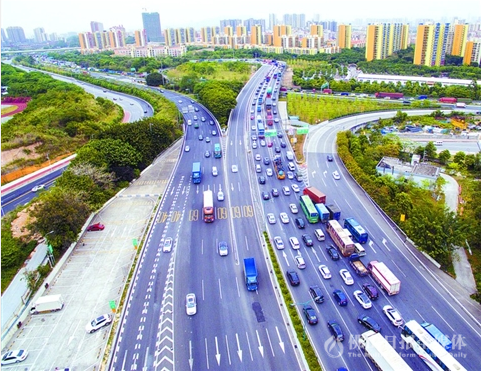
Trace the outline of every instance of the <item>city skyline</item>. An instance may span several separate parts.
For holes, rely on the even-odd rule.
[[[271,12],[281,21],[283,14],[306,14],[306,21],[312,20],[316,14],[321,21],[334,20],[340,23],[352,23],[359,19],[368,20],[392,20],[411,21],[432,20],[436,22],[450,22],[455,18],[469,22],[481,22],[481,6],[479,1],[463,0],[454,7],[450,0],[424,1],[404,0],[401,7],[393,9],[392,3],[367,0],[362,2],[345,0],[340,9],[338,4],[321,4],[317,1],[308,0],[303,3],[302,9],[292,1],[278,0],[273,7],[271,2],[266,4],[251,0],[244,0],[241,8],[229,7],[219,7],[214,0],[206,0],[202,2],[184,1],[181,6],[163,6],[153,0],[145,0],[137,5],[125,7],[113,7],[112,3],[87,0],[77,4],[56,0],[35,1],[31,0],[3,0],[1,6],[1,27],[4,29],[15,26],[24,28],[26,38],[33,38],[35,28],[44,28],[47,34],[60,34],[87,32],[90,30],[90,21],[102,22],[106,30],[114,26],[123,25],[128,32],[142,29],[142,12],[159,12],[162,29],[170,28],[219,26],[220,21],[226,19],[265,19],[267,24]],[[54,7],[58,11],[51,11]]]

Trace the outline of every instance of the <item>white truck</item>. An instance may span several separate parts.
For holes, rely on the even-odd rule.
[[[374,280],[385,290],[388,295],[393,295],[398,294],[400,290],[401,282],[391,271],[384,263],[376,261],[371,261],[367,267],[371,274]]]
[[[361,349],[365,351],[366,356],[371,359],[371,360],[378,369],[384,371],[413,371],[404,360],[381,334],[370,330],[360,335],[358,342]]]
[[[35,314],[42,313],[58,311],[62,309],[64,305],[63,299],[61,295],[48,295],[39,298],[33,304],[30,310],[30,314]]]

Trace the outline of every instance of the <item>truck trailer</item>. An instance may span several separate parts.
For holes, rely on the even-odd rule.
[[[304,195],[308,195],[309,197],[313,202],[315,204],[321,203],[324,204],[326,203],[326,195],[316,188],[311,186],[312,187],[308,187],[304,188],[303,193]]]
[[[258,284],[257,275],[258,275],[255,262],[255,260],[252,256],[252,258],[245,258],[244,261],[244,269],[246,286],[249,292],[250,291],[256,291],[258,288]]]
[[[359,255],[357,254],[352,254],[349,258],[349,262],[352,267],[359,276],[365,276],[369,274],[369,270],[367,268],[361,260]]]
[[[203,214],[204,222],[209,223],[213,222],[215,218],[214,215],[213,195],[213,191],[211,190],[205,190],[203,194]]]
[[[32,308],[31,306],[30,313],[33,314],[44,313],[58,311],[62,309],[64,305],[63,299],[61,295],[47,295],[42,297],[41,297],[34,302]]]
[[[401,282],[391,271],[384,263],[376,261],[371,261],[367,267],[371,274],[374,280],[390,295],[399,294]]]
[[[326,206],[330,214],[330,220],[340,220],[341,215],[341,211],[336,205],[332,204]]]
[[[404,97],[403,93],[389,92],[379,92],[375,93],[375,95],[376,98],[385,98],[396,99],[400,99]]]
[[[439,98],[438,102],[443,103],[449,103],[453,104],[457,102],[457,98],[451,97],[442,97],[440,98]]]
[[[201,175],[202,177],[201,170],[201,163],[199,162],[195,162],[193,163],[192,172],[192,179],[194,184],[198,184],[201,183]]]

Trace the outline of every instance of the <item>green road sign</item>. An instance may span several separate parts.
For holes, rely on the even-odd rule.
[[[297,134],[308,134],[309,128],[307,127],[303,128],[298,128],[297,130]]]
[[[47,250],[49,254],[53,254],[53,249],[51,244],[49,244],[48,243]]]
[[[265,132],[265,136],[268,137],[276,136],[277,135],[277,131],[275,130],[266,130]]]
[[[114,300],[110,300],[112,301],[109,301],[109,305],[111,309],[116,309],[116,302]]]
[[[138,246],[138,242],[137,239],[134,238],[133,241],[133,246],[136,247]]]

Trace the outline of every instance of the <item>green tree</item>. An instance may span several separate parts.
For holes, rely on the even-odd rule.
[[[446,150],[441,151],[438,156],[439,161],[443,164],[447,164],[451,157],[450,151],[446,149]]]
[[[437,149],[434,143],[435,142],[429,141],[431,142],[428,142],[424,149],[424,152],[427,157],[434,159],[437,157]]]
[[[146,78],[146,85],[151,86],[159,86],[163,84],[163,79],[162,74],[161,74],[157,72],[153,72],[153,73],[148,74]]]
[[[465,152],[461,151],[460,151],[456,153],[453,158],[453,161],[457,164],[462,168],[465,167],[465,162],[466,156]]]

